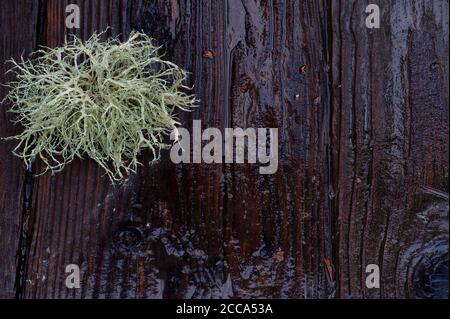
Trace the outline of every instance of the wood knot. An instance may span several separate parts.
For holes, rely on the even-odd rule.
[[[241,76],[239,80],[239,87],[241,92],[244,93],[245,93],[251,89],[254,88],[255,82],[255,80],[253,76],[249,74],[245,74]]]
[[[439,71],[440,70],[440,66],[439,62],[434,62],[430,64],[430,70],[431,72],[435,71]]]
[[[303,74],[306,73],[306,65],[301,65],[303,66],[300,66],[298,70],[299,70],[299,72]]]
[[[203,49],[202,56],[205,58],[211,59],[214,58],[215,54],[212,50],[209,50],[205,49],[204,51]]]
[[[134,252],[140,248],[143,244],[144,237],[141,225],[137,223],[133,222],[126,222],[115,232],[114,237],[114,246],[123,252]]]
[[[449,278],[449,262],[448,245],[446,248],[447,253],[441,254],[432,254],[420,259],[415,268],[414,275],[414,288],[417,298],[436,299],[448,298]],[[441,250],[436,247],[437,251]]]

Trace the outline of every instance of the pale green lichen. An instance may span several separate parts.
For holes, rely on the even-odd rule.
[[[13,152],[29,165],[38,157],[42,159],[46,171],[58,172],[76,157],[88,156],[98,163],[112,180],[119,180],[131,172],[135,171],[139,163],[138,156],[143,149],[150,149],[154,159],[158,158],[161,149],[169,147],[163,140],[175,127],[176,123],[174,115],[176,109],[189,110],[195,103],[195,96],[185,93],[189,88],[184,85],[187,73],[175,64],[162,59],[152,41],[147,35],[137,32],[132,32],[128,40],[123,43],[116,39],[100,41],[100,34],[93,34],[85,43],[75,37],[60,47],[53,49],[45,48],[36,52],[38,57],[29,61],[14,62],[14,67],[10,70],[18,75],[16,81],[9,83],[11,90],[6,97],[13,105],[10,111],[17,114],[16,121],[25,128],[21,134],[8,138],[20,140]]]

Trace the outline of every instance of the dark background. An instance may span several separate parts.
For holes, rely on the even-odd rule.
[[[11,152],[14,142],[0,142],[0,297],[5,298],[247,298],[419,298],[447,297],[448,291],[448,0],[297,1],[239,0],[220,1],[64,0],[1,0],[0,5],[0,82],[7,82],[5,59],[26,57],[40,45],[54,47],[63,44],[65,34],[73,32],[84,39],[110,25],[109,35],[121,34],[124,40],[132,29],[143,30],[165,48],[166,57],[191,72],[190,80],[201,103],[196,111],[181,116],[185,128],[198,118],[205,127],[279,127],[279,171],[273,175],[259,175],[258,165],[242,164],[238,165],[172,164],[167,151],[159,162],[149,166],[149,154],[143,155],[143,167],[121,185],[113,186],[93,160],[76,160],[58,174],[34,177]],[[81,5],[81,29],[65,29],[65,6],[71,2]],[[80,265],[82,277],[81,289],[66,289],[64,266],[74,263]],[[370,3],[381,6],[381,29],[367,29],[365,7]],[[366,289],[366,264],[379,264],[381,272],[381,289]],[[9,136],[19,132],[4,104],[0,113],[0,136]],[[8,90],[0,86],[0,99]],[[33,169],[40,171],[39,160]]]

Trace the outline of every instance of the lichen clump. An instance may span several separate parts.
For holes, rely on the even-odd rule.
[[[9,138],[20,140],[13,152],[29,165],[38,157],[42,159],[46,171],[58,172],[76,157],[88,156],[100,165],[112,180],[119,180],[131,172],[135,171],[139,163],[138,156],[143,149],[150,149],[155,160],[159,157],[160,150],[170,146],[164,142],[167,135],[174,130],[177,123],[174,112],[178,109],[187,110],[194,106],[195,100],[194,96],[187,93],[190,89],[185,86],[186,72],[174,63],[163,60],[158,47],[154,46],[151,38],[142,33],[132,32],[127,42],[121,42],[115,37],[102,42],[99,34],[94,34],[85,42],[75,37],[65,42],[63,46],[53,49],[45,48],[36,52],[37,58],[19,63],[12,61],[14,65],[10,71],[17,73],[16,81],[9,83],[10,91],[6,97],[13,105],[10,111],[17,114],[15,121],[25,128],[21,134]]]

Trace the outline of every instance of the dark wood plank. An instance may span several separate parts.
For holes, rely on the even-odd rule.
[[[327,39],[323,38],[327,19],[324,2],[265,2],[245,1],[234,6],[222,2],[158,1],[98,1],[79,1],[83,10],[82,36],[111,24],[114,32],[128,33],[131,27],[144,30],[166,47],[168,57],[192,72],[191,82],[201,102],[198,109],[182,117],[188,129],[194,119],[201,119],[204,126],[225,127],[280,127],[280,157],[279,172],[272,176],[258,175],[258,165],[173,165],[166,152],[158,163],[149,166],[146,155],[143,169],[121,186],[111,186],[99,169],[88,160],[76,161],[57,176],[45,175],[35,179],[33,202],[34,225],[33,240],[28,259],[26,297],[90,298],[193,297],[326,297],[331,291],[323,270],[323,257],[331,258],[327,181],[328,173],[326,141],[328,137],[328,84],[325,55]],[[54,46],[60,44],[64,36],[63,17],[64,1],[47,1],[44,44]],[[81,264],[83,279],[81,290],[69,290],[64,285],[64,266],[70,263]],[[214,59],[203,58],[204,49],[214,51]],[[298,72],[301,65],[306,65],[306,73]]]
[[[179,238],[184,233],[195,233],[188,245],[193,244],[194,256],[187,247],[181,248],[186,256],[169,268],[166,297],[226,297],[232,292],[233,297],[281,297],[301,298],[326,297],[328,293],[323,270],[323,258],[330,253],[327,205],[328,193],[324,182],[328,179],[325,141],[328,135],[327,94],[327,76],[324,52],[327,39],[321,38],[327,16],[323,3],[277,2],[260,3],[249,1],[223,6],[215,2],[203,1],[201,5],[188,8],[183,7],[179,33],[184,37],[174,46],[175,58],[193,72],[193,79],[201,104],[198,110],[184,117],[186,124],[193,119],[201,119],[204,126],[229,127],[278,127],[280,134],[280,160],[278,172],[273,175],[259,175],[257,165],[226,165],[222,166],[186,165],[175,168],[176,176],[160,180],[150,188],[144,184],[143,195],[167,190],[162,199],[167,210],[158,220],[159,226]],[[206,49],[215,52],[213,60],[203,58],[201,52]],[[298,71],[303,64],[309,70],[304,74]],[[321,103],[312,103],[318,96],[322,96]],[[171,190],[177,190],[178,200],[172,195]],[[151,170],[145,180],[155,173]],[[170,217],[170,228],[165,225]]]
[[[11,153],[15,143],[11,141],[1,141],[0,142],[0,298],[13,298],[16,292],[15,288],[16,274],[19,267],[21,252],[17,249],[25,243],[20,241],[21,232],[25,230],[21,225],[26,226],[27,221],[23,219],[24,213],[24,192],[25,169],[20,160]],[[26,59],[27,55],[36,49],[38,6],[38,1],[24,1],[6,0],[1,2],[0,19],[0,74],[0,99],[2,101],[7,91],[6,83],[13,80],[12,74],[4,74],[10,66],[5,61],[13,58],[17,60],[22,54]],[[7,111],[11,105],[7,103],[1,104],[0,137],[12,136],[18,133],[21,128],[11,123],[12,116]]]
[[[107,177],[103,176],[103,172],[89,159],[76,161],[60,174],[54,176],[46,175],[35,178],[32,201],[33,226],[32,239],[27,260],[26,285],[23,292],[24,297],[67,298],[96,296],[103,297],[101,289],[106,289],[105,277],[111,272],[100,273],[99,269],[108,269],[108,257],[104,258],[105,245],[110,246],[111,233],[128,212],[125,208],[132,189],[128,185],[112,186]],[[65,36],[73,32],[85,40],[95,31],[102,31],[111,26],[108,34],[127,36],[130,30],[131,1],[60,1],[55,0],[43,2],[43,33],[41,45],[54,47],[63,43]],[[65,276],[65,268],[67,264],[77,264],[81,267],[83,275],[83,290],[68,290],[64,284]],[[79,4],[81,11],[81,28],[69,30],[65,28],[65,9],[68,3]],[[39,171],[41,163],[37,162],[35,171]]]
[[[90,159],[76,160],[61,173],[34,178],[31,210],[24,212],[22,194],[24,172],[19,161],[0,160],[3,189],[7,190],[1,211],[5,212],[5,221],[0,222],[5,258],[0,267],[5,286],[0,292],[11,298],[16,293],[27,298],[189,298],[244,297],[318,298],[438,297],[440,286],[432,281],[448,263],[448,205],[426,186],[448,194],[448,14],[448,1],[378,1],[383,15],[381,29],[369,30],[364,26],[366,4],[360,1],[239,1],[235,3],[215,1],[78,0],[82,11],[82,28],[76,33],[84,38],[111,25],[110,34],[121,34],[124,39],[134,27],[151,35],[166,49],[168,58],[188,69],[201,105],[193,112],[180,115],[185,127],[192,128],[192,119],[201,119],[204,127],[279,127],[279,169],[275,175],[259,175],[257,165],[172,164],[166,151],[160,161],[151,165],[148,154],[143,154],[143,167],[121,185],[113,186]],[[41,22],[8,49],[16,55],[18,46],[34,38],[36,30],[43,30],[38,44],[58,46],[69,31],[64,28],[64,10],[69,1],[41,1],[42,16],[36,6],[30,6]],[[82,272],[81,289],[67,289],[64,284],[66,264],[79,264]],[[374,263],[381,267],[381,290],[365,288],[365,265]],[[20,255],[26,257],[18,266],[14,256],[21,239],[25,246]],[[26,271],[18,277],[26,286],[13,287],[16,266]],[[1,120],[1,132],[15,129]],[[6,9],[19,10],[15,2],[7,2]],[[0,149],[7,160],[11,144]],[[212,50],[214,58],[204,58],[203,50]],[[325,262],[330,262],[330,279]],[[6,19],[11,27],[17,22]]]
[[[448,1],[376,1],[382,11],[381,28],[369,30],[365,26],[365,1],[332,1],[333,31],[332,60],[333,94],[332,139],[333,177],[332,186],[336,191],[333,209],[336,239],[333,244],[339,276],[338,296],[344,298],[375,298],[416,297],[424,294],[420,285],[414,286],[414,282],[429,281],[434,267],[448,265],[448,204],[440,198],[423,194],[421,187],[430,186],[448,193],[448,92],[448,14]],[[367,289],[365,285],[365,268],[367,264],[378,264],[381,271],[381,289]],[[414,270],[425,263],[432,255],[433,261],[427,267],[428,274]]]

